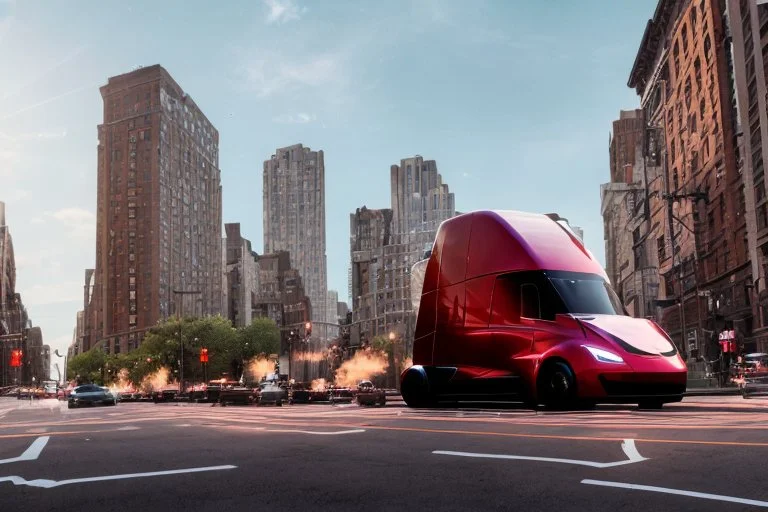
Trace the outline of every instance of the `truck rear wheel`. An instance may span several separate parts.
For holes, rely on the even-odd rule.
[[[417,369],[412,366],[403,377],[401,384],[401,394],[404,401],[408,407],[415,408],[426,408],[435,406],[436,401],[430,388],[426,373],[421,369]]]

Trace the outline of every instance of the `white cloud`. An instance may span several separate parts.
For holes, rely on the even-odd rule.
[[[49,215],[63,224],[70,232],[74,236],[81,238],[90,238],[95,236],[96,217],[92,212],[79,208],[74,207],[61,209]]]
[[[345,75],[340,54],[329,53],[315,56],[308,59],[293,61],[285,56],[274,53],[263,53],[259,58],[246,60],[240,67],[240,73],[243,77],[248,88],[261,98],[265,98],[278,93],[293,92],[298,89],[342,86],[345,81]]]
[[[284,23],[300,19],[301,15],[306,12],[307,9],[298,7],[292,0],[265,0],[263,2],[268,9],[266,20],[267,24],[280,23]]]
[[[313,122],[316,120],[316,116],[313,114],[303,113],[299,113],[295,115],[288,114],[275,117],[273,120],[274,122],[282,124],[305,124]]]
[[[36,306],[83,301],[83,284],[73,281],[44,285],[35,285],[31,287],[20,290],[22,297],[25,306]]]

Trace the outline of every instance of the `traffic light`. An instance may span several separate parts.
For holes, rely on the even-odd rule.
[[[11,355],[10,367],[21,367],[22,365],[23,351],[19,349],[15,349],[17,350],[12,350]]]
[[[305,326],[306,335],[311,335],[312,331],[312,326],[311,322],[307,322],[306,321]]]
[[[201,348],[200,353],[200,362],[203,363],[207,363],[209,359],[208,358],[208,349],[206,348]]]

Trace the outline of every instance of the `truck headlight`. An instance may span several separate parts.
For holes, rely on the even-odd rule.
[[[612,352],[602,349],[585,345],[583,347],[588,350],[597,361],[605,363],[615,363],[613,364],[625,363],[622,357]]]

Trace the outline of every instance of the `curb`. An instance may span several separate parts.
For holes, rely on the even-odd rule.
[[[741,394],[738,388],[718,388],[710,389],[704,388],[702,389],[692,389],[685,392],[684,397],[693,397],[716,396],[737,396]]]

